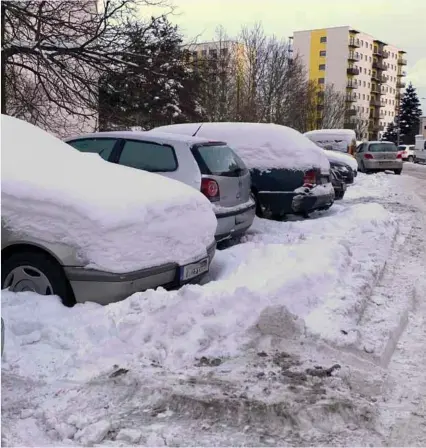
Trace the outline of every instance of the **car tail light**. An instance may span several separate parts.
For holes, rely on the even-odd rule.
[[[304,186],[312,186],[316,184],[317,183],[316,178],[316,171],[314,170],[309,170],[305,172],[303,183],[304,181]]]
[[[364,158],[367,159],[373,159],[373,155],[371,154],[364,154]]]
[[[220,192],[218,183],[215,180],[207,178],[203,178],[201,182],[201,192],[212,202],[216,202],[220,200]]]
[[[402,152],[398,152],[397,155],[396,159],[397,158],[398,159],[402,159]]]

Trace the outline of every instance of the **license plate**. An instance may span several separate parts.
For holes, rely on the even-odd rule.
[[[209,260],[210,259],[206,258],[196,263],[189,264],[180,268],[180,279],[181,281],[185,281],[191,279],[200,275],[208,271],[209,267]]]

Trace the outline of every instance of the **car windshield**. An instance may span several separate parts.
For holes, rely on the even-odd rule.
[[[398,148],[395,144],[391,143],[374,143],[369,145],[368,152],[397,152]]]
[[[232,177],[237,177],[248,170],[241,158],[230,148],[226,145],[214,144],[209,144],[197,146],[193,149],[194,156],[198,164],[202,174]]]

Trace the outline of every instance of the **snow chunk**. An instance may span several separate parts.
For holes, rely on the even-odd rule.
[[[97,422],[86,427],[79,431],[75,434],[74,439],[80,441],[84,445],[91,445],[99,443],[103,440],[110,430],[112,426],[110,422],[105,420],[101,420]]]
[[[45,242],[64,244],[74,248],[84,266],[114,272],[126,272],[170,262],[185,264],[205,254],[207,246],[213,242],[217,223],[211,204],[200,192],[182,183],[154,174],[106,162],[100,157],[89,157],[38,128],[15,118],[2,115],[2,219],[9,228]],[[29,338],[36,340],[39,336],[35,334]]]
[[[237,151],[248,167],[262,169],[281,168],[305,170],[318,166],[324,173],[329,171],[329,162],[320,148],[307,138],[294,129],[284,126],[266,123],[191,123],[166,126],[157,128],[150,132],[156,131],[192,135],[196,132],[196,136],[225,141]]]
[[[117,435],[116,440],[119,441],[123,441],[127,443],[135,444],[139,442],[140,439],[142,434],[141,431],[133,429],[121,429]]]

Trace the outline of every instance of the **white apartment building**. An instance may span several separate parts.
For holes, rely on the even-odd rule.
[[[294,53],[299,55],[307,68],[308,77],[317,84],[320,92],[325,85],[333,85],[337,90],[346,92],[347,110],[345,116],[345,127],[352,127],[357,129],[359,139],[375,139],[380,137],[389,123],[394,121],[399,107],[401,89],[406,86],[402,78],[407,75],[403,68],[407,63],[404,57],[405,52],[397,47],[384,42],[368,34],[359,31],[348,26],[328,28],[295,32],[293,36],[293,47]]]

